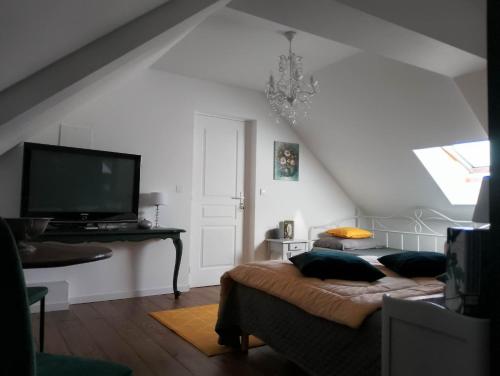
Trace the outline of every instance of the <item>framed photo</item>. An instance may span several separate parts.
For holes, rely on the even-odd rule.
[[[280,238],[291,240],[295,239],[294,238],[294,221],[292,220],[284,220],[279,223],[279,232]]]
[[[299,181],[299,144],[276,141],[274,143],[274,180],[278,180]]]

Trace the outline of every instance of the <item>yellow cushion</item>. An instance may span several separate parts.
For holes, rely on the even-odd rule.
[[[373,237],[373,233],[367,230],[361,229],[362,228],[346,227],[338,227],[340,228],[336,228],[328,230],[327,233],[334,236],[342,238],[360,239],[369,238]]]

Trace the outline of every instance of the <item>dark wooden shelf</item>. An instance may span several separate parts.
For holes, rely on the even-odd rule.
[[[125,228],[127,229],[99,230],[72,229],[70,230],[51,230],[47,231],[36,239],[37,242],[55,241],[59,242],[68,243],[99,242],[132,241],[142,241],[152,239],[171,239],[180,238],[180,234],[186,230],[175,228],[142,229],[134,228]]]

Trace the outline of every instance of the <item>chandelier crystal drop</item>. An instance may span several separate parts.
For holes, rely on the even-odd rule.
[[[308,82],[304,81],[302,62],[302,57],[295,54],[292,50],[292,41],[297,33],[293,31],[288,31],[284,33],[289,42],[289,49],[288,56],[282,54],[279,59],[279,67],[280,77],[277,82],[271,73],[265,92],[271,107],[274,112],[288,121],[293,127],[297,122],[297,115],[303,112],[303,116],[307,116],[307,111],[310,107],[311,103],[311,99],[319,90],[318,80],[317,82],[311,74]]]

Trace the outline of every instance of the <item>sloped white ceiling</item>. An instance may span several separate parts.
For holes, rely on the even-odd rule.
[[[226,5],[231,0],[185,0],[168,2],[141,16],[71,53],[0,92],[0,155],[28,137],[34,132],[58,121],[66,114],[73,111],[75,107],[126,79],[140,70],[147,69],[167,51],[211,14]]]
[[[49,0],[1,0],[0,8],[0,91],[55,61],[160,5],[170,0]]]
[[[297,0],[234,0],[228,5],[235,9],[263,18],[292,27],[376,54],[380,55],[451,77],[457,76],[477,70],[485,68],[486,64],[484,57],[462,49],[441,40],[437,37],[431,37],[413,30],[405,25],[409,23],[403,18],[397,22],[380,17],[333,0],[313,0],[309,1]],[[404,4],[413,1],[423,8],[418,12],[426,16],[428,22],[433,24],[441,22],[441,12],[435,13],[434,1],[425,0],[425,4],[412,0],[401,0]],[[462,34],[460,21],[452,25],[451,33]],[[438,0],[451,4],[455,0]],[[453,12],[448,16],[453,17]],[[462,12],[457,12],[462,16]],[[390,0],[381,0],[385,2]]]
[[[358,9],[372,15],[448,44],[455,47],[481,57],[486,58],[486,0],[375,0],[336,0],[339,2]]]
[[[211,16],[153,65],[154,68],[177,74],[194,77],[226,84],[263,91],[267,79],[271,71],[277,74],[279,55],[288,53],[288,42],[283,34],[289,27],[228,8],[226,8]],[[293,51],[304,57],[305,62],[304,67],[305,73],[313,72],[361,51],[357,49],[325,38],[299,31],[293,42]]]

